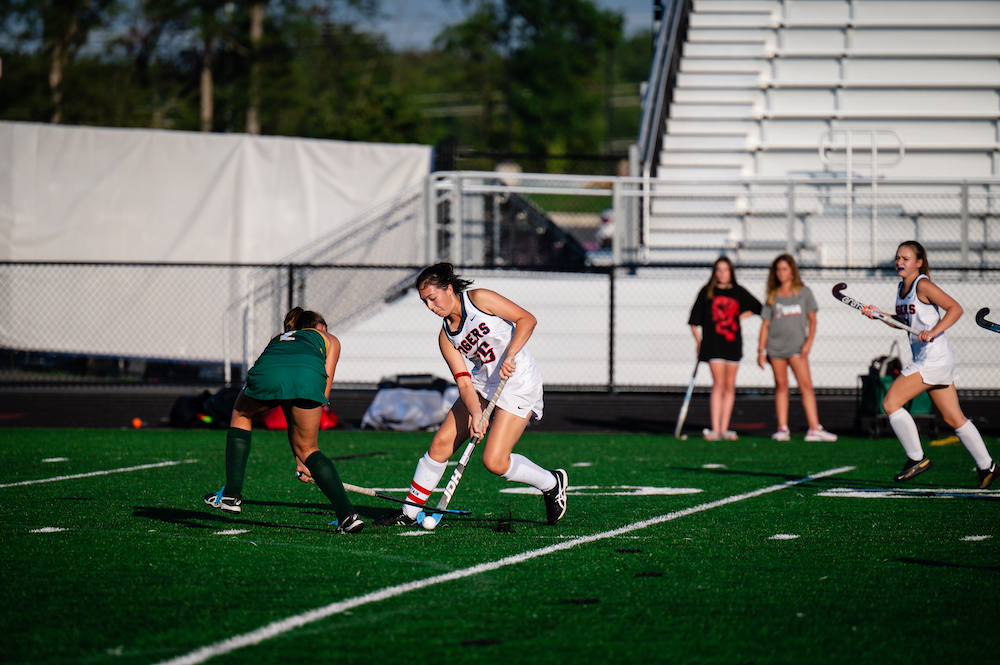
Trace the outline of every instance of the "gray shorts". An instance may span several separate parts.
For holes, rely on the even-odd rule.
[[[800,355],[802,346],[801,344],[798,345],[780,342],[772,347],[771,339],[768,339],[766,350],[768,358],[785,359]]]

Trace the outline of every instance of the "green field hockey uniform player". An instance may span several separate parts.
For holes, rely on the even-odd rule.
[[[286,332],[273,338],[249,372],[244,394],[260,402],[303,399],[322,404],[328,404],[326,360],[329,356],[328,342],[319,330],[308,329]]]
[[[227,435],[226,458],[226,485],[219,491],[205,496],[205,503],[230,513],[241,513],[242,494],[246,467],[251,445],[252,419],[280,405],[287,421],[289,442],[300,468],[300,477],[307,473],[332,503],[338,516],[338,533],[359,533],[365,524],[358,516],[345,492],[335,466],[318,448],[317,442],[323,404],[328,404],[330,387],[340,355],[340,341],[328,331],[322,315],[297,307],[289,311],[284,320],[284,332],[274,337],[248,373],[246,384],[237,397]]]

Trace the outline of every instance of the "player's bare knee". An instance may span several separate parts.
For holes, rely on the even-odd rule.
[[[318,447],[315,443],[293,442],[292,446],[295,456],[300,460],[304,461],[314,453],[318,451]]]
[[[884,411],[887,415],[890,415],[898,410],[903,407],[903,403],[898,403],[887,394],[884,398],[882,402],[882,407]]]
[[[942,418],[949,428],[956,429],[956,430],[964,426],[969,419],[963,414],[942,413]]]
[[[252,426],[252,418],[246,414],[234,410],[232,414],[231,413],[230,427],[241,429],[249,431]]]
[[[446,440],[435,437],[430,446],[428,452],[429,456],[434,460],[438,462],[446,462],[451,456],[454,451],[454,447],[453,443]]]
[[[484,455],[482,461],[485,468],[492,474],[500,476],[507,472],[510,466],[510,459],[508,455],[505,459]]]

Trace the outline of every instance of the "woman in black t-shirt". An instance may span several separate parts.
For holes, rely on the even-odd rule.
[[[742,353],[741,320],[754,314],[760,315],[762,307],[760,302],[744,288],[736,283],[734,266],[728,257],[720,257],[714,264],[711,278],[700,291],[693,307],[688,321],[695,339],[699,361],[708,361],[713,377],[713,385],[710,404],[711,410],[712,428],[703,430],[705,440],[737,440],[737,432],[728,429],[735,400],[735,381]]]

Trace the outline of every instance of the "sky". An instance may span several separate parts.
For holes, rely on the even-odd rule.
[[[460,22],[468,11],[460,0],[381,0],[383,18],[368,27],[374,31],[383,33],[395,49],[425,50],[430,48],[433,39],[445,25]],[[614,10],[623,15],[625,20],[624,31],[626,35],[645,30],[650,30],[652,23],[652,0],[593,0],[600,9]]]

